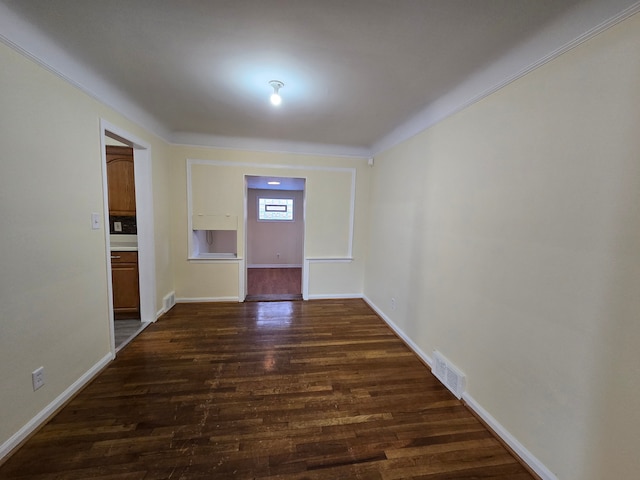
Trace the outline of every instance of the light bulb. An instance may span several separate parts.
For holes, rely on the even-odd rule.
[[[269,82],[269,84],[273,89],[273,93],[270,98],[271,103],[275,106],[279,106],[280,105],[282,100],[279,94],[279,89],[283,87],[284,83],[278,80],[273,80]]]

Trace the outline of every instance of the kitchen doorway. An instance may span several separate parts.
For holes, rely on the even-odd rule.
[[[302,178],[255,176],[246,175],[246,211],[245,222],[246,240],[245,244],[246,256],[246,301],[265,301],[302,300],[302,274],[304,253],[305,187],[306,180]]]
[[[119,351],[152,322],[156,321],[155,302],[155,268],[152,183],[149,146],[128,133],[102,120],[101,125],[101,143],[103,162],[104,220],[107,253],[108,285],[110,331],[113,356]],[[135,227],[126,223],[131,221],[131,211],[127,210],[126,202],[115,208],[123,211],[109,212],[109,188],[107,166],[107,145],[115,145],[126,151],[132,152],[133,156],[132,188],[135,188],[134,197],[128,204],[134,203]],[[122,299],[122,293],[129,305],[125,305],[124,310],[120,309],[117,315],[114,311],[114,294]],[[137,294],[137,300],[131,301],[133,293]],[[135,271],[138,280],[130,279]],[[121,287],[123,278],[125,279],[125,290]],[[125,320],[115,320],[117,316]],[[116,275],[111,274],[115,267]],[[137,292],[132,291],[137,287]],[[132,306],[137,302],[137,307]]]

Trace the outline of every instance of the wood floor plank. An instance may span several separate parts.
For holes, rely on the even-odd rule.
[[[301,294],[301,289],[302,279],[301,268],[279,268],[249,268],[247,271],[247,294],[254,296],[279,294],[290,295]]]
[[[429,371],[362,300],[324,300],[320,301],[211,304],[179,304],[122,350],[115,361],[0,467],[0,479],[68,480],[89,478],[137,480],[226,478],[237,479],[419,479],[423,480],[468,479],[524,480],[534,478],[500,443]]]

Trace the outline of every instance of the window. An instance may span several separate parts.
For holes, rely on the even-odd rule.
[[[293,198],[258,198],[258,219],[265,221],[293,221]]]

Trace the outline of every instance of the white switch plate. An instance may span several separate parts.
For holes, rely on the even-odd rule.
[[[92,229],[95,230],[99,230],[100,228],[100,214],[96,213],[92,213],[91,215]]]

